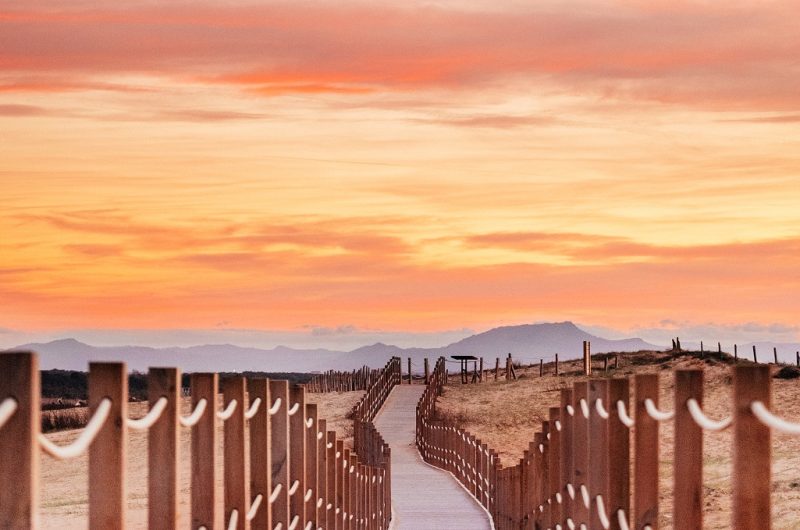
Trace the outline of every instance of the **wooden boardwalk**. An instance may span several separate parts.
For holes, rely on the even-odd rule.
[[[420,456],[415,445],[415,411],[416,405],[425,387],[421,385],[400,385],[394,387],[374,423],[384,439],[391,446],[392,468],[392,496],[394,516],[392,529],[407,530],[477,530],[493,528],[488,514],[478,503],[449,473],[435,468],[425,463]]]

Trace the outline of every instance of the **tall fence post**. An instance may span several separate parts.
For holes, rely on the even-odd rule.
[[[562,516],[559,522],[563,527],[567,527],[567,518],[571,518],[572,506],[573,502],[571,498],[566,484],[572,484],[574,471],[573,466],[573,421],[568,412],[567,406],[572,407],[572,389],[561,389],[561,410],[560,456],[561,462],[559,491],[562,497]]]
[[[126,365],[122,363],[90,363],[88,402],[90,414],[95,414],[100,403],[106,398],[111,399],[111,409],[107,418],[89,449],[89,530],[121,529],[125,527],[126,495],[126,471],[128,383]]]
[[[589,524],[590,508],[585,505],[581,493],[581,488],[588,488],[590,475],[589,468],[590,459],[589,446],[589,420],[582,414],[581,400],[586,401],[588,396],[588,384],[584,382],[574,383],[573,390],[573,406],[574,410],[573,423],[573,464],[574,474],[572,482],[575,490],[575,498],[573,505],[574,523],[579,527],[581,523]]]
[[[634,467],[634,512],[633,517],[634,527],[638,529],[650,526],[654,530],[658,530],[658,517],[659,513],[658,498],[659,423],[646,412],[645,401],[650,398],[657,407],[659,400],[659,391],[658,374],[637,374],[634,379],[636,400],[635,412],[634,447],[635,452]]]
[[[215,472],[217,456],[217,431],[216,400],[218,392],[218,375],[214,373],[196,373],[191,375],[191,401],[193,411],[201,400],[206,399],[206,409],[196,425],[191,428],[191,473],[192,477],[191,498],[191,519],[193,528],[205,527],[211,529],[215,526],[217,498],[215,480]]]
[[[757,353],[756,349],[756,345],[755,344],[752,346],[753,354],[753,359],[754,363],[758,364]]]
[[[408,357],[408,383],[411,384],[413,383],[412,370],[412,366],[411,357]]]
[[[289,481],[290,489],[290,524],[296,528],[301,529],[305,528],[305,505],[304,498],[306,494],[305,480],[306,470],[306,415],[305,388],[301,385],[293,385],[290,391],[290,434],[289,439],[291,444]],[[296,518],[298,523],[293,524]]]
[[[174,368],[150,368],[148,375],[148,397],[150,409],[162,398],[167,398],[167,405],[156,422],[148,429],[148,528],[153,529],[175,529],[178,523],[178,470],[179,454],[178,421],[181,378],[179,369]]]
[[[0,430],[0,519],[0,528],[16,529],[39,528],[39,517],[38,513],[39,499],[40,454],[38,438],[41,424],[40,413],[40,399],[41,394],[39,364],[37,355],[29,352],[15,352],[11,353],[0,353],[0,403],[10,398],[16,401],[16,410]]]
[[[271,445],[272,483],[273,490],[280,488],[274,496],[275,500],[272,505],[272,523],[274,527],[281,523],[283,529],[287,529],[290,521],[289,514],[289,500],[288,491],[290,486],[289,475],[289,418],[288,414],[289,404],[289,395],[288,382],[281,380],[269,380],[269,387],[270,396],[273,402],[280,399],[280,404],[275,413],[270,416]]]
[[[328,484],[327,443],[327,421],[324,419],[319,419],[316,431],[318,446],[318,455],[317,459],[318,465],[318,492],[316,496],[317,515],[318,527],[327,528],[327,504],[329,503],[327,490]]]
[[[223,380],[223,404],[226,409],[235,399],[236,405],[232,414],[224,423],[224,449],[223,454],[224,466],[224,487],[225,525],[228,526],[234,510],[237,512],[237,520],[236,529],[241,530],[245,528],[249,502],[245,477],[245,422],[246,400],[246,380],[242,377],[233,377]]]
[[[499,378],[500,364],[500,360],[498,356],[496,359],[495,373],[494,376],[495,381],[497,381]]]
[[[759,421],[752,412],[751,405],[754,401],[761,401],[767,408],[771,408],[771,382],[769,366],[739,366],[734,369],[734,402],[735,406],[733,426],[734,430],[733,511],[733,529],[740,530],[771,529],[770,491],[771,485],[771,429]]]
[[[611,530],[621,530],[619,519],[616,515],[621,509],[630,523],[630,435],[628,427],[620,420],[617,402],[621,402],[627,414],[629,407],[629,383],[627,378],[609,379],[608,400],[607,408],[609,413],[609,489],[608,501],[610,524]]]
[[[317,522],[316,507],[318,492],[318,449],[319,441],[317,437],[318,419],[318,409],[316,404],[306,404],[306,432],[305,436],[306,462],[306,469],[304,498],[307,526],[310,522],[312,528],[316,529],[320,526]]]
[[[550,427],[549,438],[548,486],[547,495],[545,501],[550,503],[550,525],[555,526],[562,518],[562,504],[557,501],[557,497],[560,493],[561,467],[561,433],[564,428],[558,429],[562,424],[561,420],[560,407],[551,407],[549,410],[549,423]]]
[[[272,528],[271,521],[271,505],[268,499],[272,492],[272,471],[270,447],[269,410],[271,406],[271,400],[268,381],[262,377],[249,380],[249,399],[251,403],[257,399],[261,399],[261,404],[253,417],[249,419],[250,445],[250,491],[252,499],[261,494],[261,502],[257,512],[250,523],[252,528],[257,529]]]
[[[426,385],[429,384],[430,373],[429,370],[429,360],[426,356],[426,358],[424,358],[424,381]]]
[[[588,384],[589,426],[589,450],[590,460],[589,465],[590,473],[588,486],[590,495],[590,510],[591,514],[589,528],[591,530],[603,530],[603,526],[599,516],[599,512],[597,508],[598,496],[602,495],[603,502],[607,514],[608,513],[609,489],[609,421],[601,417],[596,410],[597,401],[601,400],[608,407],[608,379],[591,379]]]
[[[675,391],[674,476],[674,505],[673,523],[675,528],[688,529],[702,529],[703,514],[702,509],[702,460],[703,438],[702,428],[694,421],[687,407],[687,401],[692,398],[696,399],[701,408],[703,403],[703,370],[684,370],[675,371]]]

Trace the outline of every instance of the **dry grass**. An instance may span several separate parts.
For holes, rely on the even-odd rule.
[[[505,466],[516,464],[548,413],[548,407],[559,405],[559,390],[587,378],[576,374],[581,362],[561,363],[562,371],[574,374],[555,377],[547,366],[545,376],[539,377],[539,367],[518,370],[518,381],[494,381],[491,374],[483,385],[448,385],[438,403],[442,419],[456,422],[498,451]],[[701,360],[690,355],[672,359],[667,354],[620,354],[620,368],[609,375],[624,376],[646,372],[660,372],[660,399],[664,409],[672,409],[674,397],[674,368],[705,367],[704,409],[713,419],[729,415],[732,389],[729,365],[708,359]],[[723,530],[731,527],[730,518],[732,483],[731,478],[732,430],[719,433],[706,433],[704,437],[704,478],[705,528]],[[773,528],[800,529],[800,516],[795,509],[800,503],[800,438],[775,433],[772,440],[773,454],[772,478],[773,488],[772,500]],[[672,468],[675,445],[672,425],[667,421],[661,427],[660,464],[661,497],[660,504],[662,528],[671,528]],[[781,416],[800,420],[800,380],[773,379],[773,407]]]
[[[88,509],[88,459],[86,455],[67,461],[57,461],[45,455],[42,460],[41,487],[42,491],[41,500],[42,528],[86,528]],[[129,431],[127,466],[128,513],[126,518],[129,529],[147,528],[147,432]],[[327,428],[334,431],[348,443],[352,444],[352,422],[345,417],[364,392],[344,392],[323,394],[307,394],[308,403],[317,403],[320,417],[328,420]],[[187,529],[190,525],[189,514],[190,484],[189,475],[191,452],[189,429],[180,429],[180,498],[180,526]],[[62,445],[72,442],[81,431],[69,430],[47,435],[55,442]],[[222,502],[222,429],[220,425],[218,452],[218,463],[217,476],[218,500]],[[147,412],[147,403],[130,403],[129,411],[131,418],[142,417]],[[190,407],[189,397],[182,400],[182,414],[188,414]],[[222,527],[222,506],[220,505],[217,527]]]

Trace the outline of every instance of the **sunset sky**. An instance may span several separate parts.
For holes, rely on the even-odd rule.
[[[800,5],[797,1],[723,2],[608,0],[513,2],[240,2],[0,1],[0,346],[12,346],[28,339],[80,336],[110,342],[188,343],[222,338],[260,343],[353,344],[379,338],[429,346],[498,325],[569,319],[609,334],[634,334],[655,340],[682,333],[690,339],[800,341]]]

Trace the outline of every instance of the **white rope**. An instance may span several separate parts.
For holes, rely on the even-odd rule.
[[[607,530],[610,528],[610,521],[607,515],[602,495],[597,495],[595,498],[598,513],[598,517],[603,528]]]
[[[610,416],[609,412],[604,408],[602,401],[602,399],[599,399],[595,400],[595,408],[599,416],[603,419],[609,420]]]
[[[588,420],[590,412],[589,407],[587,401],[581,397],[580,401],[580,405],[583,416]]]
[[[222,411],[217,413],[217,417],[223,421],[225,421],[231,418],[237,406],[237,400],[233,398],[229,403],[227,407]]]
[[[329,449],[333,447],[333,443],[332,442],[328,442],[326,445],[327,448]]]
[[[310,417],[306,420],[306,426],[307,428],[311,428],[312,427],[314,423],[314,419]]]
[[[300,403],[295,403],[288,411],[288,415],[291,416],[292,416],[298,411],[300,407]]]
[[[312,489],[308,488],[306,494],[304,498],[304,502],[308,502],[311,498],[313,494],[313,493]]]
[[[278,483],[273,489],[271,494],[268,500],[270,504],[274,503],[277,499],[280,492],[282,488],[282,484]]]
[[[317,433],[317,440],[321,440],[323,437],[323,431],[322,433],[321,431]]]
[[[205,398],[201,398],[197,403],[193,412],[187,417],[179,416],[179,421],[182,426],[187,427],[191,427],[197,424],[204,413],[206,409],[207,405],[207,401]]]
[[[256,414],[261,404],[261,398],[256,398],[249,408],[245,413],[245,418],[248,420],[252,419]]]
[[[290,487],[288,491],[288,495],[291,496],[296,492],[299,486],[299,480],[295,480]]]
[[[560,421],[561,420],[555,420],[555,426],[557,431],[561,431],[562,429],[562,425]]]
[[[69,459],[79,456],[85,452],[91,444],[108,418],[111,408],[111,400],[105,397],[98,406],[96,411],[79,436],[72,444],[62,447],[57,445],[52,442],[43,434],[39,433],[38,440],[43,450],[52,456],[58,459]]]
[[[570,529],[571,530],[575,530],[575,524],[571,518],[567,518],[566,523],[567,521],[567,525]]]
[[[4,426],[9,419],[13,416],[18,408],[18,403],[15,398],[10,397],[5,399],[0,404],[0,430]]]
[[[580,489],[584,504],[587,509],[590,507],[590,500],[589,493],[587,488],[583,483],[580,487]]]
[[[145,430],[150,428],[158,420],[168,404],[168,401],[166,397],[160,397],[146,415],[139,419],[126,419],[127,426],[134,430]]]
[[[227,528],[227,530],[232,530],[236,529],[238,521],[238,511],[237,509],[233,509],[230,516],[229,522]]]
[[[318,509],[319,508],[323,505],[324,500],[320,497],[320,499],[319,497],[316,505]]]
[[[690,398],[687,402],[687,407],[692,417],[697,424],[704,429],[712,431],[720,431],[725,429],[732,424],[732,417],[728,417],[718,421],[713,420],[705,415],[696,399]]]
[[[248,512],[246,518],[247,521],[252,521],[255,517],[259,509],[263,499],[263,494],[258,494],[253,501],[249,511]]]
[[[665,412],[658,409],[655,405],[652,399],[648,398],[644,402],[645,408],[647,413],[654,419],[658,421],[666,421],[672,419],[674,416],[674,411]]]
[[[576,499],[575,498],[575,490],[574,486],[570,483],[567,483],[566,487],[569,495],[572,500]]]
[[[308,521],[305,527],[305,530],[311,530],[309,529],[313,528],[313,523],[312,521]]]
[[[283,525],[282,522],[280,522],[276,524],[273,530],[282,530]]]
[[[800,434],[800,424],[787,421],[771,413],[762,401],[753,401],[750,407],[753,413],[761,422],[769,427],[784,433],[796,435]]]
[[[567,413],[571,416],[574,416],[574,408],[573,406],[568,404],[565,408],[566,408]]]
[[[280,397],[278,397],[268,411],[269,415],[275,415],[280,408],[282,402]]]
[[[618,524],[621,530],[630,530],[630,529],[625,511],[622,509],[618,509],[617,514]]]
[[[626,427],[631,428],[635,423],[633,419],[628,415],[627,411],[627,407],[624,401],[618,399],[617,403],[617,408],[618,416],[620,420]]]

